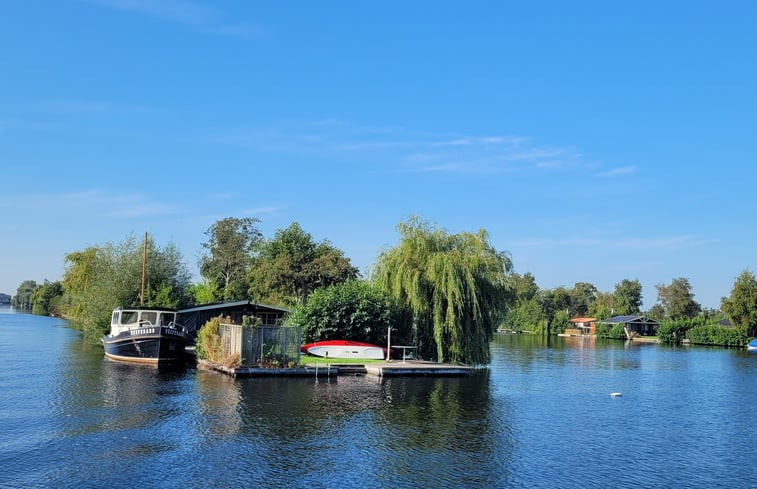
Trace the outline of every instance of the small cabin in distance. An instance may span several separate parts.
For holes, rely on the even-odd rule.
[[[624,315],[622,316],[617,316],[606,319],[600,322],[613,326],[618,324],[622,324],[627,338],[630,339],[640,336],[655,336],[660,324],[657,320],[641,315]]]
[[[254,317],[260,320],[261,325],[268,326],[280,325],[288,312],[288,309],[251,302],[247,301],[220,302],[201,305],[178,311],[178,320],[192,336],[196,336],[197,332],[209,319],[220,316],[231,319],[232,324],[241,324],[244,316]]]
[[[568,329],[566,329],[566,334],[579,335],[591,335],[596,334],[596,319],[588,317],[580,317],[578,318],[570,319],[571,327]]]

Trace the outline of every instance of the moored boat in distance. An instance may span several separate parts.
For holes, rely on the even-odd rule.
[[[757,339],[753,339],[755,340],[751,340],[747,345],[747,349],[750,351],[757,352]]]
[[[132,362],[156,364],[166,362],[176,362],[184,359],[186,346],[194,342],[181,325],[176,322],[177,313],[174,309],[162,308],[132,307],[134,308],[116,308],[112,313],[110,333],[103,336],[102,340],[106,357],[115,360]]]
[[[306,344],[301,347],[301,352],[307,354],[320,357],[335,358],[347,358],[370,359],[380,360],[386,358],[386,348],[381,347],[373,344],[347,340],[327,340]]]

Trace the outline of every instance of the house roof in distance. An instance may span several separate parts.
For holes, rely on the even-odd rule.
[[[620,323],[654,323],[659,324],[659,321],[642,315],[623,315],[619,316],[616,316],[606,319],[600,322],[607,323],[611,323],[615,324]]]
[[[205,304],[178,311],[181,314],[205,311],[210,311],[218,309],[226,309],[245,306],[251,306],[255,308],[264,309],[287,313],[289,310],[284,308],[262,304],[255,303],[248,300],[241,301],[219,302]]]

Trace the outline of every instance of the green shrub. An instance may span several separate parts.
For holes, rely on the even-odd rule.
[[[747,342],[747,338],[742,330],[734,328],[727,328],[715,325],[699,325],[691,328],[688,332],[688,337],[691,344],[724,346],[735,347],[741,347],[745,346]]]
[[[204,359],[213,362],[220,363],[223,356],[223,351],[219,331],[221,320],[220,316],[209,320],[202,326],[198,333],[196,344],[197,358]]]
[[[660,324],[657,335],[661,343],[668,344],[680,344],[687,336],[688,331],[694,327],[704,325],[699,318],[684,318],[680,319],[666,319]]]
[[[553,317],[550,323],[550,332],[553,334],[560,334],[564,333],[569,324],[569,320],[570,318],[567,312],[561,310],[556,312]]]
[[[626,340],[626,335],[622,324],[618,323],[613,325],[606,323],[597,322],[595,330],[596,336],[600,338],[615,339],[619,339]]]

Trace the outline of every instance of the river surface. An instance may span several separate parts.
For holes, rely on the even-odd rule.
[[[244,487],[365,488],[520,488],[543,487],[570,488],[757,488],[757,355],[738,350],[711,348],[672,348],[575,338],[540,338],[521,335],[497,336],[492,344],[492,364],[468,378],[399,378],[383,380],[354,376],[326,379],[236,379],[191,367],[168,369],[128,365],[104,360],[102,347],[87,344],[62,320],[16,313],[0,308],[0,487],[209,488]]]

